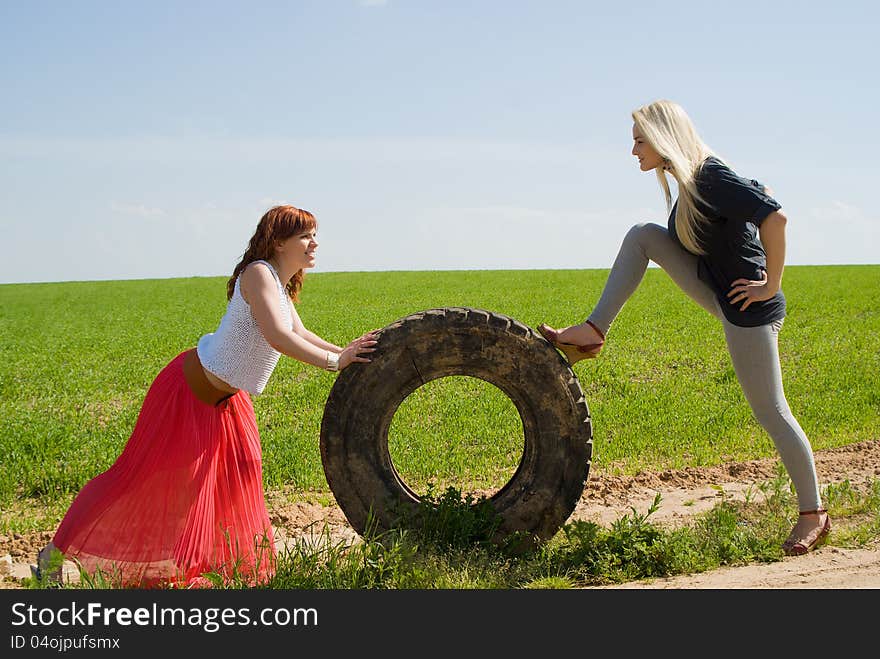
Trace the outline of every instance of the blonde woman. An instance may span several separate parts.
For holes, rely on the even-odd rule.
[[[647,223],[635,225],[625,237],[598,302],[585,322],[557,330],[542,323],[538,330],[573,363],[598,356],[612,322],[641,281],[650,260],[658,264],[689,297],[721,321],[736,375],[756,418],[771,437],[796,490],[801,514],[782,548],[787,555],[805,554],[823,542],[831,529],[831,520],[822,506],[811,445],[791,411],[784,395],[777,341],[786,311],[786,301],[781,289],[785,252],[786,217],[769,189],[756,181],[740,177],[702,141],[686,112],[676,103],[662,99],[633,111],[633,150],[642,171],[655,171],[671,211],[667,227]],[[667,175],[675,178],[679,195],[673,205]]]

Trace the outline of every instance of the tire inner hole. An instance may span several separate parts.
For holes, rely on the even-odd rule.
[[[523,456],[524,444],[524,429],[519,413],[510,398],[496,386],[476,377],[457,375],[439,378],[428,382],[411,393],[399,406],[389,427],[388,447],[394,469],[409,488],[421,498],[430,492],[429,485],[437,496],[452,487],[467,495],[491,497],[512,479]]]

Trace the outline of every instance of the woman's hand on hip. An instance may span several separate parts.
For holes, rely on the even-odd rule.
[[[768,284],[768,277],[766,271],[762,271],[762,280],[749,280],[744,278],[738,279],[732,282],[730,291],[727,296],[732,305],[743,303],[739,310],[746,310],[751,303],[767,300],[773,297],[777,291],[771,290]]]

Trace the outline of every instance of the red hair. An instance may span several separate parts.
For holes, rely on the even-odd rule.
[[[258,260],[267,260],[273,257],[278,243],[296,234],[306,231],[313,231],[318,224],[311,212],[288,205],[272,207],[261,218],[244,254],[227,282],[227,299],[231,299],[237,278],[247,265]],[[304,271],[300,268],[286,284],[286,289],[291,300],[297,303],[304,277]]]

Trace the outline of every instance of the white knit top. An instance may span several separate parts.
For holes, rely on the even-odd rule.
[[[254,395],[259,395],[263,390],[281,354],[270,346],[259,329],[248,304],[240,293],[240,275],[236,280],[233,293],[217,331],[202,336],[197,343],[197,354],[204,368],[223,381],[234,387],[243,389]],[[254,263],[261,263],[268,267],[277,283],[279,307],[292,330],[291,301],[275,270],[268,262],[260,260]]]

